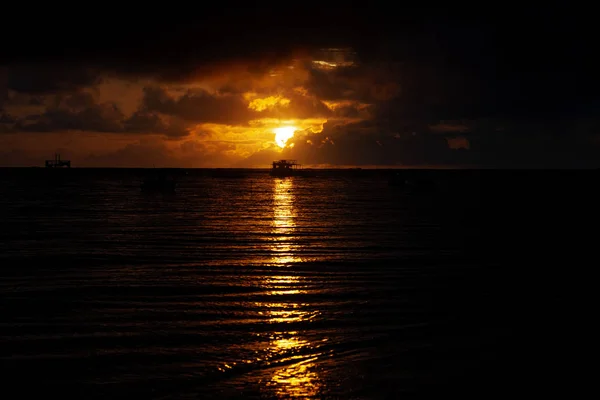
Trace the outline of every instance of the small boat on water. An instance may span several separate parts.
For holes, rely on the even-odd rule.
[[[289,160],[281,159],[283,160],[272,161],[272,167],[270,172],[271,176],[281,177],[294,176],[298,175],[299,170],[301,169],[301,165],[295,160]]]
[[[176,188],[176,181],[172,178],[163,175],[147,178],[142,182],[141,187],[142,192],[149,193],[174,193]]]
[[[317,177],[317,171],[310,168],[305,169],[295,160],[287,160],[283,159],[281,160],[277,160],[272,162],[272,167],[270,173],[271,176],[278,177],[287,177],[291,176],[304,177]]]
[[[69,160],[61,160],[60,154],[55,154],[55,156],[54,160],[46,160],[45,163],[45,167],[48,168],[63,168],[61,167],[71,168],[71,161]]]

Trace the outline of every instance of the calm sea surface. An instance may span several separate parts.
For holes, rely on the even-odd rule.
[[[522,289],[524,274],[514,240],[532,225],[522,221],[515,227],[515,193],[498,197],[503,190],[482,183],[497,172],[442,171],[418,172],[435,179],[435,191],[416,191],[390,187],[385,171],[326,171],[313,178],[273,178],[263,171],[176,170],[180,184],[175,195],[142,194],[139,185],[146,170],[85,170],[6,169],[0,171],[0,311],[0,354],[5,382],[17,384],[20,392],[43,390],[46,395],[80,394],[83,398],[237,398],[398,398],[406,394],[477,390],[496,392],[521,379],[523,356],[516,356],[524,327],[531,319]]]

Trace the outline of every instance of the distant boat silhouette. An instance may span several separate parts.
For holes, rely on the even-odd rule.
[[[54,160],[46,160],[45,163],[45,167],[48,168],[58,168],[65,167],[70,168],[71,166],[71,161],[69,160],[61,160],[60,155],[61,154],[55,154],[55,156]]]
[[[287,160],[283,159],[281,160],[273,161],[272,168],[270,173],[272,176],[283,177],[292,176],[297,175],[298,170],[302,167],[295,160]]]
[[[283,159],[281,160],[277,160],[272,162],[272,167],[270,172],[271,176],[280,177],[296,176],[303,177],[313,177],[317,175],[315,170],[309,169],[303,169],[300,163],[299,165],[296,160],[287,160]]]

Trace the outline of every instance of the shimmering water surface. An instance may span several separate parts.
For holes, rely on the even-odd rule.
[[[510,359],[520,327],[520,281],[515,278],[516,264],[503,262],[513,254],[506,244],[490,246],[490,234],[509,227],[500,210],[489,211],[489,201],[498,200],[482,182],[481,173],[458,171],[419,172],[435,179],[435,190],[408,190],[388,186],[388,174],[381,171],[330,171],[311,178],[273,178],[263,171],[178,171],[179,187],[175,195],[142,194],[139,185],[143,170],[49,170],[3,170],[0,179],[0,216],[1,310],[0,349],[6,382],[30,382],[19,389],[81,394],[85,398],[143,397],[139,398],[253,398],[397,398],[405,394],[485,386],[493,375],[515,380],[520,361]]]

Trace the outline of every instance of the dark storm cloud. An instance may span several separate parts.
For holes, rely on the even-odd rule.
[[[416,59],[411,62],[375,64],[364,64],[355,68],[342,68],[332,71],[311,70],[308,90],[317,96],[334,101],[352,100],[369,103],[370,125],[374,131],[367,135],[357,134],[357,124],[327,125],[323,131],[311,138],[312,144],[297,143],[293,150],[298,155],[309,154],[314,163],[371,164],[469,164],[496,166],[591,166],[600,150],[598,143],[599,130],[595,131],[600,102],[589,95],[591,83],[587,86],[577,74],[578,66],[565,64],[565,60],[554,60],[547,54],[545,68],[537,62],[524,57],[515,61],[524,71],[513,71],[510,63],[502,59],[492,66],[485,58],[489,53],[482,53],[479,68],[468,66],[468,59],[461,59],[462,64],[443,58],[426,64]],[[537,69],[530,74],[525,67],[537,64]],[[569,77],[563,73],[569,67],[572,73]]]
[[[151,112],[159,112],[163,114],[175,116],[194,123],[205,123],[244,124],[260,115],[247,108],[249,107],[240,95],[224,95],[216,96],[204,90],[193,90],[187,91],[183,96],[176,98],[168,94],[164,88],[156,86],[154,87],[145,87],[142,108]]]
[[[164,134],[166,137],[175,139],[187,136],[190,133],[186,124],[177,120],[173,120],[167,123],[159,114],[145,111],[138,110],[131,116],[123,121],[123,131],[130,133],[139,133],[143,134],[148,133],[153,133]]]
[[[192,12],[176,5],[145,9],[143,13],[128,14],[125,9],[107,6],[93,11],[94,20],[107,21],[105,26],[92,27],[88,18],[72,16],[71,12],[60,13],[54,6],[48,19],[38,7],[34,16],[28,11],[27,35],[14,34],[23,28],[19,19],[5,21],[0,27],[4,36],[14,38],[3,43],[3,50],[0,54],[0,65],[18,66],[45,63],[84,66],[88,66],[130,77],[152,77],[168,81],[187,80],[198,70],[210,65],[251,60],[286,60],[297,50],[315,50],[325,47],[357,47],[359,52],[366,49],[373,50],[379,42],[399,34],[407,34],[416,39],[418,33],[414,25],[428,19],[434,11],[423,7],[395,5],[394,12],[389,12],[377,5],[368,3],[355,7],[348,5],[316,5],[283,3],[271,4],[266,2],[231,5],[213,2],[202,6],[199,12]],[[13,87],[31,91],[65,87],[68,77],[62,80],[62,85],[40,82],[33,85],[15,77]]]
[[[284,94],[290,102],[287,106],[277,106],[258,111],[253,110],[248,107],[248,101],[243,98],[241,93],[229,91],[225,94],[213,94],[201,89],[188,91],[180,97],[171,96],[164,88],[155,86],[144,88],[144,96],[142,102],[142,109],[178,117],[184,120],[196,123],[209,123],[233,125],[244,125],[252,120],[266,117],[289,118],[308,118],[325,117],[333,114],[318,98],[302,96],[294,93]]]
[[[342,100],[354,100],[366,103],[370,103],[389,100],[397,95],[400,89],[398,80],[402,77],[402,70],[400,65],[396,63],[381,63],[377,64],[365,64],[349,67],[343,67],[332,70],[322,70],[311,67],[309,79],[305,86],[310,93],[323,100],[337,101]]]
[[[139,110],[127,117],[114,102],[97,103],[92,94],[85,92],[78,92],[70,95],[60,95],[51,99],[49,104],[43,113],[30,115],[20,118],[10,118],[4,114],[0,124],[5,126],[5,132],[56,132],[79,131],[115,133],[131,133],[162,134],[168,137],[180,137],[188,135],[189,131],[186,125],[175,120],[167,121],[158,114],[154,112]]]
[[[404,134],[399,134],[389,130],[374,121],[363,121],[363,122],[340,124],[326,123],[322,132],[315,134],[298,135],[294,140],[294,147],[289,150],[292,155],[298,157],[303,156],[307,163],[316,164],[368,165],[425,165],[457,164],[469,162],[468,155],[466,157],[449,146],[446,137],[428,132],[412,132]]]
[[[286,150],[291,156],[312,164],[370,165],[441,165],[526,168],[535,167],[581,167],[585,168],[597,166],[600,149],[600,121],[594,116],[583,117],[579,116],[557,116],[540,119],[533,118],[523,119],[500,117],[481,118],[470,120],[440,120],[436,116],[416,115],[411,111],[400,118],[388,114],[384,119],[381,114],[375,118],[355,123],[329,121],[319,133],[308,132],[295,135],[293,148]]]
[[[47,94],[61,92],[69,92],[101,82],[101,70],[71,65],[62,65],[58,63],[45,63],[41,65],[30,64],[13,66],[8,71],[7,88],[16,92],[31,94]]]
[[[25,43],[6,41],[0,56],[9,69],[3,86],[21,96],[19,101],[33,107],[44,102],[40,94],[61,93],[65,95],[39,114],[15,119],[4,111],[0,123],[0,131],[35,131],[88,130],[122,132],[157,132],[174,137],[185,135],[189,124],[205,122],[239,124],[270,114],[249,110],[239,87],[223,86],[218,96],[198,89],[176,97],[159,87],[146,88],[141,110],[127,117],[112,103],[98,104],[84,95],[70,97],[66,94],[98,82],[106,74],[129,78],[150,77],[162,81],[188,81],[197,74],[217,70],[233,61],[268,60],[251,64],[250,72],[262,74],[276,61],[291,58],[292,50],[350,46],[357,51],[357,66],[326,71],[312,68],[305,86],[307,97],[284,93],[291,101],[290,108],[275,107],[281,118],[322,117],[331,119],[322,132],[296,140],[293,152],[306,163],[371,164],[453,164],[524,165],[560,163],[562,159],[582,164],[598,151],[598,58],[592,53],[595,21],[580,14],[571,19],[571,9],[550,4],[534,9],[481,11],[478,15],[472,4],[469,9],[419,10],[404,8],[392,11],[370,4],[353,7],[295,9],[289,12],[263,4],[220,10],[206,6],[202,13],[190,13],[161,6],[159,14],[133,19],[115,12],[108,29],[89,29],[85,20],[52,21],[52,31],[41,21],[30,21],[31,29],[40,33],[20,37]],[[339,117],[369,119],[360,123],[334,122]],[[323,102],[347,102],[329,111]],[[174,125],[167,116],[187,122]],[[8,97],[4,89],[1,100]]]
[[[358,108],[358,106],[349,105],[347,106],[343,106],[335,109],[334,114],[336,116],[342,118],[358,118],[361,116],[361,112]]]
[[[116,106],[108,104],[98,105],[80,110],[76,110],[56,108],[51,108],[41,115],[35,116],[31,116],[27,119],[22,119],[16,122],[15,130],[19,131],[30,132],[89,131],[98,132],[118,132],[122,130],[120,121],[123,116]]]
[[[290,100],[289,105],[284,107],[278,107],[273,111],[270,114],[274,115],[279,118],[288,119],[296,119],[315,118],[328,117],[333,115],[330,109],[319,99],[315,97],[309,97],[291,93],[285,95],[286,98]]]
[[[121,120],[125,117],[116,105],[111,103],[97,104],[92,95],[83,91],[68,95],[59,95],[51,99],[50,103],[43,113],[30,115],[17,120],[14,127],[15,131],[36,132],[77,131],[112,132],[122,131]]]
[[[565,106],[567,96],[580,103],[595,90],[578,88],[595,68],[585,57],[589,26],[585,21],[566,28],[554,20],[570,11],[547,5],[539,10],[520,9],[518,14],[497,10],[480,15],[477,19],[469,18],[455,5],[442,9],[418,7],[399,7],[393,13],[374,4],[363,4],[359,7],[345,6],[295,7],[292,13],[285,7],[272,7],[266,4],[225,8],[212,4],[199,13],[182,13],[180,8],[161,8],[159,13],[148,12],[143,19],[131,19],[120,13],[112,17],[110,29],[90,30],[84,22],[70,18],[67,24],[53,19],[52,30],[46,30],[44,20],[29,25],[43,34],[19,38],[23,43],[4,43],[3,54],[7,63],[14,66],[10,86],[18,91],[45,92],[73,88],[93,82],[98,77],[92,72],[73,71],[55,66],[46,74],[21,68],[14,62],[43,60],[54,65],[87,66],[133,77],[148,76],[171,80],[188,80],[196,70],[237,60],[286,59],[294,48],[307,49],[347,45],[356,48],[359,60],[364,66],[380,65],[379,69],[360,75],[353,70],[340,71],[333,83],[330,76],[315,72],[310,88],[323,100],[378,97],[377,91],[395,90],[387,83],[369,82],[373,86],[359,85],[366,75],[385,77],[397,74],[382,67],[402,63],[403,90],[426,91],[421,97],[446,95],[459,96],[452,101],[457,109],[479,105],[483,112],[520,112],[527,105],[542,111],[556,103],[558,108]],[[429,105],[432,99],[420,99],[418,104]],[[433,107],[444,108],[434,101]],[[587,74],[573,73],[578,69]]]

